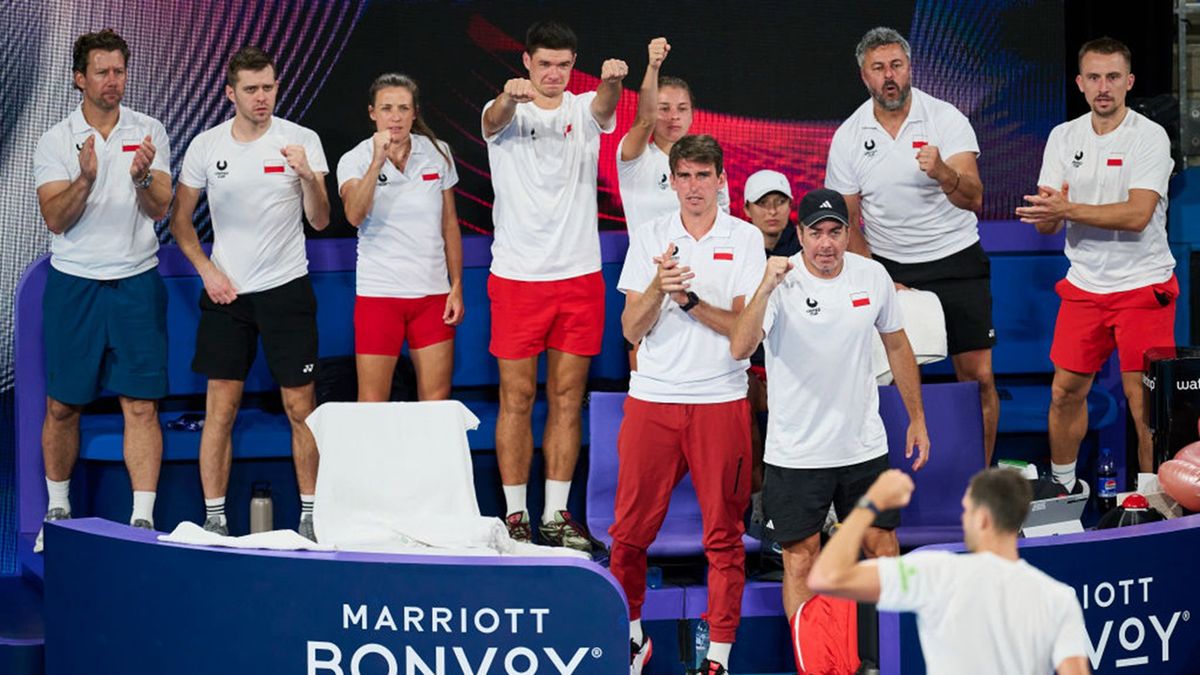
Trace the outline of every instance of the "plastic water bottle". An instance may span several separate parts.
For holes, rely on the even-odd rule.
[[[273,519],[273,501],[269,482],[262,481],[252,483],[252,498],[250,504],[250,532],[254,533],[271,531],[275,529]]]
[[[709,624],[704,619],[700,619],[697,624],[695,631],[694,644],[694,662],[693,667],[697,669],[701,666],[702,661],[706,658],[710,642]]]
[[[1102,449],[1096,471],[1097,479],[1097,506],[1101,516],[1116,508],[1117,488],[1117,482],[1116,467],[1109,448],[1106,447]]]

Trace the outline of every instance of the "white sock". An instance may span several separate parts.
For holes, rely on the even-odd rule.
[[[65,510],[70,514],[71,508],[69,498],[70,479],[62,481],[54,481],[48,478],[46,480],[49,499],[48,502],[48,510],[56,508],[60,508]]]
[[[301,507],[301,520],[312,517],[315,500],[315,495],[304,495],[300,495]]]
[[[715,642],[711,642],[706,657],[710,660],[718,663],[722,666],[728,669],[729,665],[729,658],[732,646],[732,643]]]
[[[137,520],[142,519],[149,521],[153,525],[153,514],[156,495],[156,491],[133,491],[133,506],[130,524]]]
[[[1065,464],[1051,463],[1054,480],[1064,486],[1068,491],[1072,490],[1076,482],[1076,477],[1075,472],[1076,466],[1076,462],[1072,462]]]
[[[216,518],[220,524],[225,525],[227,524],[225,513],[225,497],[210,499],[205,499],[205,503],[206,519]]]
[[[550,522],[558,511],[567,510],[567,506],[571,485],[571,481],[560,481],[547,479],[545,482],[545,502],[542,520],[544,522]]]
[[[519,485],[502,485],[506,503],[506,515],[519,512],[527,512],[526,498],[527,490],[527,484],[521,484]]]
[[[629,639],[632,640],[635,645],[641,645],[646,636],[642,631],[642,619],[635,619],[629,622]]]

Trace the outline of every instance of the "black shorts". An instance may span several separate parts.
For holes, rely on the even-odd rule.
[[[882,264],[894,281],[918,290],[930,291],[938,296],[944,311],[949,351],[951,355],[972,351],[992,348],[996,343],[994,326],[992,320],[992,299],[990,291],[990,261],[980,242],[940,260],[918,263],[899,263],[875,255],[876,260]]]
[[[889,469],[888,456],[884,455],[864,462],[844,467],[813,469],[788,469],[769,464],[764,465],[763,501],[764,515],[767,520],[767,532],[782,545],[803,540],[820,532],[832,503],[839,520],[843,520],[880,474]],[[873,527],[892,531],[901,523],[899,510],[890,510],[879,513]]]
[[[199,300],[200,314],[195,355],[191,369],[212,379],[245,380],[255,358],[258,339],[261,334],[267,364],[274,379],[283,387],[299,387],[314,381],[318,349],[315,296],[310,278],[306,275],[275,288],[253,293],[239,294],[234,303],[218,306],[203,290]]]

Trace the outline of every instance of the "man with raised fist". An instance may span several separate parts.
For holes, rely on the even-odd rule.
[[[133,489],[132,526],[153,529],[153,512],[162,453],[162,436],[157,415],[157,400],[167,395],[166,354],[166,292],[157,270],[158,241],[153,223],[166,215],[171,199],[169,140],[160,121],[122,106],[130,52],[127,43],[114,31],[107,29],[80,36],[74,43],[73,83],[83,96],[79,107],[40,137],[33,161],[39,207],[52,236],[50,268],[43,299],[47,403],[42,439],[48,494],[47,521],[70,518],[69,482],[79,451],[79,423],[82,409],[105,389],[117,392],[125,423],[124,456]],[[33,550],[42,550],[40,531]]]
[[[500,406],[496,432],[496,447],[506,503],[506,523],[511,537],[522,542],[533,540],[525,494],[533,455],[531,415],[537,390],[538,356],[546,351],[548,413],[543,439],[546,478],[545,505],[538,528],[542,544],[590,550],[591,544],[585,528],[573,519],[566,505],[580,447],[580,416],[590,358],[600,352],[604,318],[604,295],[597,218],[597,181],[600,135],[615,129],[615,112],[628,66],[615,58],[603,62],[598,90],[579,95],[565,91],[576,59],[577,39],[571,28],[554,21],[541,21],[528,28],[523,60],[530,77],[509,79],[499,95],[483,107],[482,131],[487,144],[495,198],[493,214],[495,231],[488,291],[491,302],[491,352],[499,362]]]
[[[273,115],[278,91],[274,61],[257,47],[244,47],[234,55],[227,66],[225,94],[235,105],[235,117],[195,137],[184,156],[170,231],[204,282],[193,370],[208,377],[206,416],[200,444],[200,468],[206,508],[205,530],[228,535],[225,504],[232,459],[231,433],[260,334],[267,363],[280,391],[291,428],[293,457],[301,502],[300,534],[315,540],[312,515],[318,459],[315,441],[304,420],[315,407],[314,379],[317,356],[316,300],[308,273],[302,216],[318,231],[329,223],[329,202],[324,181],[328,166],[317,133]],[[207,189],[214,239],[211,259],[201,248],[192,219],[201,193]]]

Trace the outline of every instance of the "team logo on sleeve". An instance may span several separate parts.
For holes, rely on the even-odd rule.
[[[1077,151],[1074,155],[1071,163],[1072,167],[1077,168],[1081,166],[1084,153],[1081,151]]]
[[[734,261],[734,249],[731,247],[715,247],[713,250],[712,260],[729,261]]]
[[[876,153],[876,144],[874,139],[868,139],[863,145],[866,157],[873,157]]]
[[[863,291],[851,293],[850,296],[851,302],[853,307],[861,307],[870,305],[869,293]]]
[[[263,161],[263,174],[275,174],[277,173],[281,174],[285,172],[285,164],[283,159],[267,159]]]

